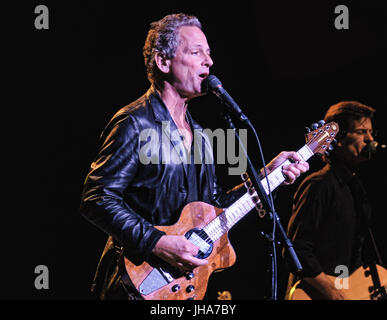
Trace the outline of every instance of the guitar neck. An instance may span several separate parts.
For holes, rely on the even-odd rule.
[[[248,193],[245,194],[203,228],[204,230],[211,239],[214,242],[227,232],[241,219],[255,207],[257,203],[253,203],[252,197],[258,197],[256,191],[252,196]],[[285,177],[282,173],[282,167],[291,163],[287,160],[270,173],[267,178],[262,178],[261,183],[264,190],[267,195],[285,181]],[[314,154],[312,150],[305,144],[301,149],[297,151],[298,155],[305,161],[309,160]],[[258,204],[260,201],[258,198]]]

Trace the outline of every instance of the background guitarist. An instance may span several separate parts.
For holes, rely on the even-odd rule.
[[[167,161],[164,150],[171,150],[170,158],[193,157],[197,150],[195,129],[202,129],[191,117],[187,110],[188,102],[194,98],[202,95],[201,83],[209,74],[209,69],[213,64],[208,43],[197,18],[183,14],[167,15],[159,21],[152,23],[143,50],[148,78],[152,85],[145,95],[117,112],[106,127],[101,137],[101,146],[85,181],[81,207],[82,214],[90,221],[110,236],[97,269],[92,289],[101,299],[131,299],[142,298],[132,290],[130,279],[122,275],[122,270],[118,259],[121,252],[134,263],[140,263],[155,255],[183,270],[191,270],[198,266],[206,264],[206,260],[197,259],[198,248],[182,236],[167,235],[152,226],[156,225],[170,225],[176,222],[184,206],[193,201],[203,201],[218,207],[226,207],[245,193],[245,188],[236,188],[228,194],[222,191],[216,180],[214,163],[205,163],[203,151],[199,163],[192,161]],[[267,165],[268,174],[287,159],[292,160],[292,164],[283,167],[283,173],[287,178],[286,184],[292,184],[297,177],[309,169],[308,163],[302,161],[296,152],[282,152]],[[147,164],[141,161],[141,152],[146,143],[150,143],[148,151],[154,155],[157,160]],[[157,141],[140,143],[140,134],[152,129]],[[203,147],[212,154],[212,148],[204,135]],[[172,131],[181,133],[177,137],[168,136],[167,127]],[[176,154],[177,150],[183,150],[186,152]],[[168,139],[161,139],[166,134]]]
[[[375,109],[355,101],[343,101],[330,107],[325,116],[325,121],[335,121],[339,126],[340,130],[336,138],[338,142],[333,152],[329,157],[324,158],[326,165],[320,171],[310,174],[300,185],[295,195],[292,213],[288,227],[289,238],[293,240],[293,244],[304,269],[301,275],[307,284],[318,292],[323,299],[346,299],[343,290],[336,289],[335,284],[326,275],[338,276],[334,269],[338,266],[346,266],[350,274],[364,262],[366,250],[362,250],[367,229],[366,222],[369,218],[371,208],[358,174],[359,165],[370,158],[366,148],[370,142],[374,141],[372,120],[374,116]],[[288,285],[288,295],[292,285],[296,280],[291,273]]]

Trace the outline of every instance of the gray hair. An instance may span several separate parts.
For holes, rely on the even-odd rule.
[[[195,26],[202,29],[201,24],[197,17],[181,13],[164,16],[165,17],[158,21],[152,22],[143,48],[143,55],[149,81],[153,84],[159,80],[161,74],[155,62],[155,56],[158,51],[165,59],[170,59],[174,58],[177,49],[180,43],[179,38],[179,29],[183,26]]]

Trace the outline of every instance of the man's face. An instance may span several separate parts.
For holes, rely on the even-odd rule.
[[[210,56],[210,49],[204,34],[198,27],[192,26],[184,26],[180,28],[180,44],[176,51],[175,57],[171,60],[170,69],[170,82],[172,84],[182,97],[191,98],[201,95],[201,82],[209,75],[209,68],[214,64]]]
[[[346,135],[339,144],[340,148],[340,153],[346,160],[351,166],[356,166],[365,161],[368,160],[367,154],[363,150],[369,142],[374,140],[372,135],[373,131],[372,123],[370,118],[363,117],[359,120],[352,120],[349,125],[347,134]]]

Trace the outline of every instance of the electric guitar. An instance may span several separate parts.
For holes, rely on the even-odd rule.
[[[138,265],[134,264],[124,256],[125,269],[134,286],[145,300],[184,300],[203,299],[206,292],[209,277],[212,273],[232,266],[236,260],[236,255],[228,238],[228,231],[241,219],[255,207],[260,213],[260,201],[256,192],[252,187],[248,187],[246,175],[242,175],[248,192],[226,209],[217,208],[204,202],[192,202],[185,206],[177,223],[170,226],[155,226],[159,230],[163,231],[168,235],[183,235],[199,248],[198,258],[209,260],[207,265],[196,267],[192,272],[184,273],[157,258],[153,261],[148,261]],[[331,144],[339,130],[337,123],[331,122],[326,124],[321,120],[318,124],[312,124],[313,132],[308,128],[309,132],[305,135],[306,143],[297,153],[305,162],[315,154],[323,154],[332,148]],[[269,190],[273,190],[286,180],[282,172],[282,166],[290,164],[289,159],[270,173],[268,179],[264,178],[260,181],[267,195]]]
[[[365,268],[364,267],[360,267],[356,270],[348,277],[337,277],[328,275],[328,278],[335,284],[338,289],[342,290],[348,300],[377,300],[386,299],[387,277],[387,270],[381,266],[377,265],[373,265]],[[300,279],[291,289],[289,293],[289,300],[323,300],[325,299],[319,292],[306,282]]]

